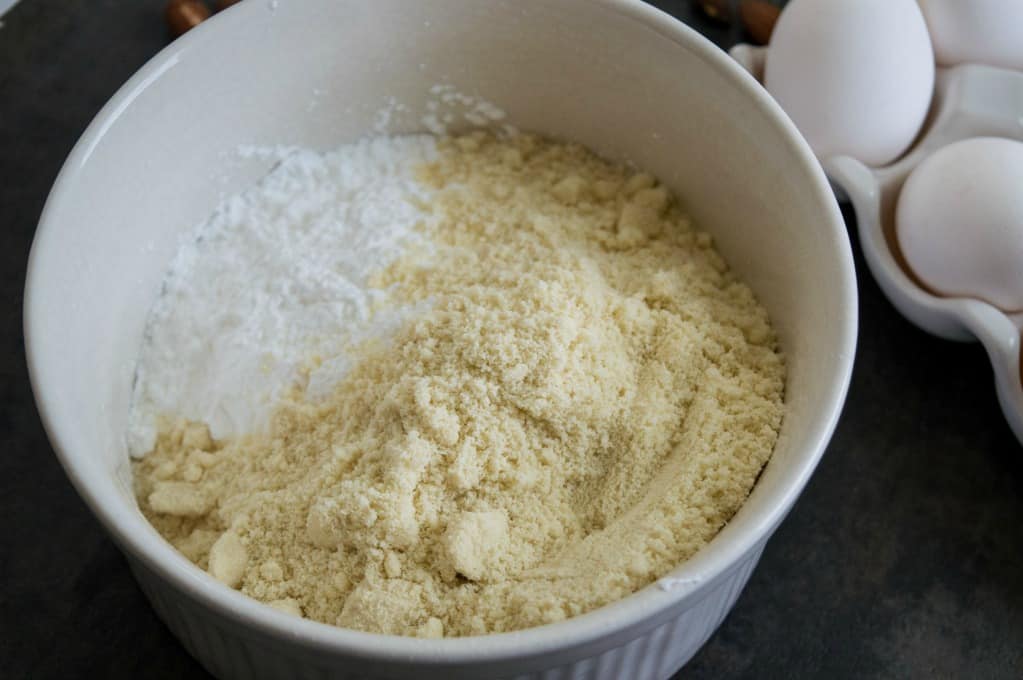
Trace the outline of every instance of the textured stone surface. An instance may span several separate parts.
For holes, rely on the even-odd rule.
[[[904,322],[881,295],[857,254],[862,298],[858,361],[847,406],[833,443],[801,500],[776,535],[732,615],[679,678],[918,678],[947,677],[1016,678],[1023,676],[1023,453],[1000,416],[983,350],[978,345],[958,345],[931,338]],[[118,86],[166,43],[161,0],[24,0],[3,18],[0,36],[0,275],[4,332],[0,338],[0,651],[4,678],[207,677],[156,619],[131,578],[125,562],[67,482],[42,431],[28,387],[21,330],[21,298],[29,244],[48,189],[77,136]],[[686,0],[663,0],[655,4],[696,26],[721,45],[732,44],[741,32],[703,20]]]

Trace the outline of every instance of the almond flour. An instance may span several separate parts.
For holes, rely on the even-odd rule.
[[[379,294],[377,312],[395,307],[420,309],[391,336],[366,339],[351,351],[348,371],[326,397],[314,399],[298,387],[282,396],[265,431],[214,441],[202,422],[181,420],[161,431],[151,452],[134,465],[139,505],[155,527],[185,555],[231,587],[293,615],[366,631],[436,638],[514,630],[556,621],[600,607],[648,585],[705,546],[743,503],[774,446],[783,413],[784,366],[766,312],[655,178],[604,161],[582,148],[523,135],[506,140],[477,134],[438,141],[438,159],[421,167],[418,180],[431,197],[419,226],[422,238],[366,279]]]

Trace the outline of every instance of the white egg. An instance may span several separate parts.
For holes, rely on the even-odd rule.
[[[909,147],[924,122],[933,94],[935,68],[932,48],[923,17],[915,0],[792,0],[781,13],[766,56],[765,86],[787,112],[819,158],[841,154],[849,155],[869,165],[880,166],[893,161]]]
[[[910,268],[926,286],[942,296],[979,298],[1007,312],[1023,311],[1023,143],[1002,138],[974,138],[946,146],[925,159],[909,176],[898,199],[896,214],[896,229],[898,244]]]
[[[999,67],[1023,70],[1023,0],[918,0],[929,28],[938,64],[949,66],[967,62],[977,62]]]

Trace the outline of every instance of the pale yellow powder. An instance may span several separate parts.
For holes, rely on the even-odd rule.
[[[430,311],[404,326],[390,343],[358,347],[352,371],[323,403],[310,403],[297,396],[278,408],[267,434],[214,443],[201,425],[180,423],[164,429],[153,452],[134,465],[139,505],[160,532],[190,559],[240,591],[295,615],[362,630],[435,638],[520,629],[577,615],[634,592],[692,555],[711,539],[743,503],[773,448],[782,417],[784,369],[766,313],[656,179],[604,162],[578,146],[557,144],[526,135],[504,141],[478,134],[443,142],[440,162],[423,170],[423,179],[439,191],[429,232],[434,248],[408,254],[372,282],[391,291],[393,303],[431,302]]]

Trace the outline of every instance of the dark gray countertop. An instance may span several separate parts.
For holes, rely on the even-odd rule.
[[[833,443],[797,506],[777,533],[732,614],[679,678],[844,678],[1023,678],[1023,451],[1000,416],[989,367],[981,347],[943,342],[915,329],[892,309],[867,273],[857,250],[861,298],[860,346],[848,402]],[[0,676],[12,678],[146,678],[207,677],[154,616],[128,572],[126,564],[66,480],[40,426],[27,381],[21,325],[21,303],[27,254],[40,210],[59,167],[90,119],[114,91],[168,40],[161,20],[162,0],[24,0],[5,16],[0,33],[0,253],[4,304],[0,398]],[[698,17],[687,0],[663,0],[656,3],[726,46],[737,39],[739,30],[718,27]]]

